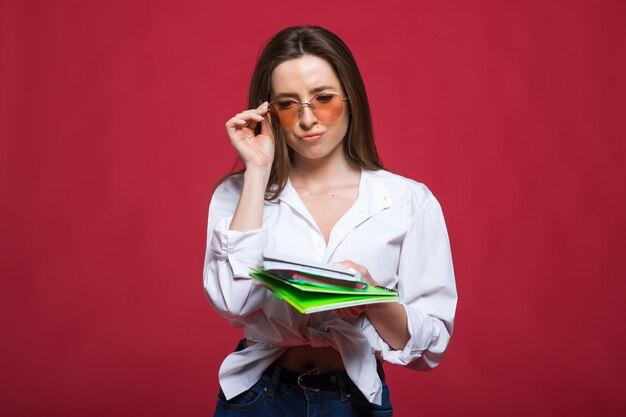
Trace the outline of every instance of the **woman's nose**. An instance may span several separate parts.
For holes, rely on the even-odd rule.
[[[309,127],[313,125],[313,124],[317,122],[317,119],[310,106],[302,106],[301,111],[300,117],[299,119],[301,126],[305,127]]]

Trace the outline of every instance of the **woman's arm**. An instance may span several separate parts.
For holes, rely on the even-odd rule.
[[[247,168],[243,175],[244,181],[240,197],[232,220],[230,224],[230,230],[245,231],[260,229],[263,225],[263,212],[265,192],[269,178],[270,172],[270,167],[262,168]]]
[[[353,309],[343,309],[339,314],[345,317],[355,317],[363,311],[366,315],[363,330],[372,345],[386,361],[421,370],[431,369],[439,364],[448,346],[452,333],[457,296],[449,240],[440,206],[429,191],[428,196],[411,216],[409,228],[403,241],[398,268],[398,290],[401,302],[357,307]],[[365,278],[371,279],[365,268],[357,264],[342,262],[343,266],[351,266],[360,271]]]
[[[226,318],[237,321],[242,317],[253,312],[262,305],[265,295],[260,285],[249,277],[250,268],[261,266],[263,250],[267,244],[267,231],[263,227],[264,196],[270,173],[274,152],[274,140],[267,122],[264,117],[267,112],[267,102],[255,109],[247,110],[228,120],[225,125],[232,144],[247,167],[243,175],[230,177],[216,189],[210,204],[207,234],[207,244],[204,267],[204,286],[208,297],[215,309]],[[255,136],[254,131],[257,123],[261,123],[261,133]]]
[[[372,304],[339,309],[336,311],[342,318],[354,318],[358,316],[364,312],[382,339],[391,347],[396,350],[403,350],[411,336],[408,330],[406,310],[399,302],[388,303]],[[369,284],[375,286],[379,285],[372,277],[366,267],[351,261],[344,261],[333,264],[346,268],[352,268],[356,270],[361,274],[361,278]]]
[[[407,314],[405,308],[399,303],[382,303],[380,304],[373,304],[365,306],[365,312],[368,318],[379,334],[392,349],[397,350],[403,350],[411,336],[408,330],[407,323]]]
[[[263,212],[265,192],[268,182],[274,156],[274,141],[269,123],[265,116],[268,111],[268,103],[265,102],[255,109],[245,111],[230,119],[225,125],[232,144],[246,167],[244,174],[244,185],[229,230],[246,231],[261,228],[263,223]],[[259,122],[261,125],[261,131],[259,135],[254,136],[254,130]]]

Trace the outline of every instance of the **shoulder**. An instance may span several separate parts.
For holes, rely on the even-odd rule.
[[[237,173],[228,177],[221,182],[214,190],[212,200],[232,197],[236,197],[238,198],[240,194],[243,187],[243,173]]]
[[[218,186],[215,191],[215,193],[224,193],[233,192],[240,193],[243,185],[243,173],[239,172],[231,175],[224,179]]]
[[[403,205],[410,211],[414,213],[423,206],[431,201],[435,200],[434,196],[428,187],[424,184],[413,179],[385,170],[379,170],[375,171],[368,171],[369,175],[376,181],[382,184],[391,198],[393,205]]]
[[[243,186],[243,173],[237,173],[226,178],[216,187],[211,198],[209,208],[209,212],[212,213],[225,211],[227,212],[234,211],[238,202]]]

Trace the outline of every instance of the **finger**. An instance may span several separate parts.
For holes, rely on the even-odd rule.
[[[254,130],[258,121],[259,122],[264,118],[262,116],[250,111],[245,111],[240,113],[239,113],[229,120],[226,125],[230,132],[243,128],[249,128]]]
[[[259,122],[263,121],[258,118],[258,116],[260,116],[266,118],[269,116],[269,105],[265,102],[256,109],[252,110],[251,110],[254,114],[256,116],[252,116]]]
[[[335,265],[340,266],[344,268],[353,269],[358,271],[361,273],[365,273],[367,272],[367,268],[362,265],[352,261],[348,260],[345,260],[340,262],[332,264]]]
[[[367,273],[366,269],[362,266],[354,262],[347,260],[345,261],[344,261],[333,263],[333,266],[336,266],[352,270],[353,271],[358,272],[363,275]]]
[[[257,122],[261,122],[263,119],[263,115],[259,113],[266,113],[269,108],[267,102],[263,102],[257,109],[253,109],[245,110],[237,114],[226,123],[226,127],[232,131],[238,128],[248,127],[254,130]]]
[[[256,111],[264,113],[265,112],[269,109],[269,105],[268,101],[265,101],[255,109]]]
[[[236,117],[233,117],[227,121],[225,125],[228,129],[233,129],[247,125],[247,121]]]
[[[256,111],[252,110],[247,110],[238,114],[234,117],[245,120],[251,120],[259,122],[262,120],[263,116]]]
[[[258,115],[262,115],[266,114],[269,110],[269,104],[267,101],[256,107],[258,108],[245,110],[239,114],[242,114],[240,115],[247,114]]]
[[[273,138],[273,133],[271,127],[270,117],[269,114],[261,121],[261,134],[269,136]]]

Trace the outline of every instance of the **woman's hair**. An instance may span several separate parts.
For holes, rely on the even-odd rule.
[[[349,113],[349,126],[343,141],[344,154],[351,165],[368,169],[383,169],[374,142],[369,105],[364,84],[354,57],[343,41],[333,33],[319,26],[295,26],[284,29],[271,38],[261,53],[257,61],[250,85],[248,99],[248,108],[255,108],[266,101],[271,101],[271,76],[274,69],[281,63],[307,55],[312,55],[323,59],[329,63],[336,73],[346,94]],[[281,128],[273,123],[272,130],[275,140],[275,154],[271,169],[267,190],[270,195],[267,199],[272,200],[277,198],[285,187],[288,177],[294,152],[287,145]],[[241,170],[227,175],[220,179],[220,183],[227,178],[243,171]],[[260,122],[257,126],[257,134],[260,129]]]

